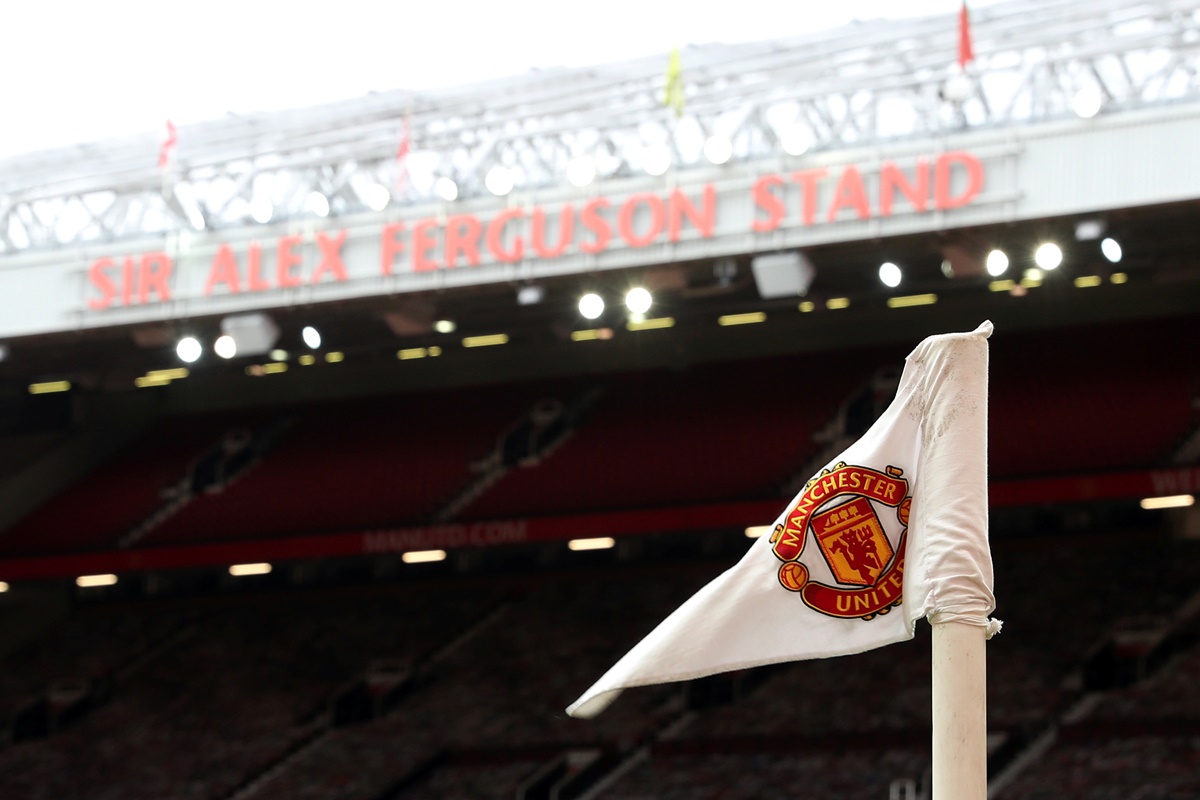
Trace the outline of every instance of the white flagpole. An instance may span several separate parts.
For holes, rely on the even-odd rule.
[[[958,622],[932,624],[932,800],[985,800],[987,792],[987,761],[985,627]]]

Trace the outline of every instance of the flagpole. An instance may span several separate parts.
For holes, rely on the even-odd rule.
[[[985,627],[957,622],[946,622],[932,625],[932,800],[985,800],[987,792],[987,761]]]

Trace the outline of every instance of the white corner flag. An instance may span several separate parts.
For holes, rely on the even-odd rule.
[[[952,621],[982,628],[990,635],[1000,624],[987,618],[994,607],[987,507],[987,341],[993,326],[987,321],[972,332],[929,337],[908,356],[895,398],[876,423],[809,481],[776,521],[771,535],[759,538],[740,561],[679,607],[566,710],[572,717],[589,718],[606,708],[624,688],[690,679],[765,664],[852,654],[913,638],[916,621],[925,616],[935,625]]]

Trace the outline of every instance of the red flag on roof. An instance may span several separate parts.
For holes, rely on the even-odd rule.
[[[402,121],[399,144],[397,148],[396,157],[397,161],[403,163],[408,155],[410,148],[410,141],[409,126],[407,118]]]
[[[398,193],[403,193],[407,186],[408,177],[407,160],[411,147],[410,120],[407,114],[401,124],[399,140],[395,156],[396,164],[396,173],[395,182]]]
[[[974,59],[973,49],[970,31],[969,17],[966,2],[964,1],[960,10],[959,31],[958,60],[959,66],[965,69],[967,64]]]
[[[175,148],[177,144],[177,138],[176,129],[170,118],[166,122],[166,134],[161,144],[157,165],[160,170],[167,167],[172,157]]]

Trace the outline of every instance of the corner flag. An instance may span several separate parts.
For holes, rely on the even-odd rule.
[[[986,321],[973,332],[930,336],[908,355],[895,400],[863,437],[840,454],[808,482],[773,524],[773,533],[757,540],[740,561],[697,593],[659,625],[566,710],[572,717],[589,718],[604,710],[623,688],[697,678],[715,673],[780,662],[851,654],[913,638],[916,621],[924,615],[934,624],[956,622],[998,631],[999,623],[986,617],[994,609],[987,503],[987,341],[993,326]]]

